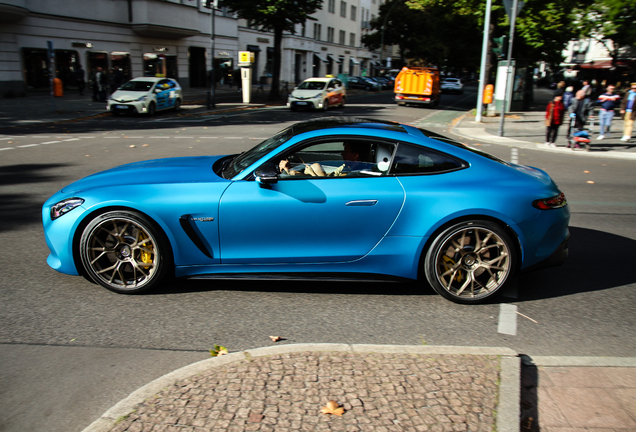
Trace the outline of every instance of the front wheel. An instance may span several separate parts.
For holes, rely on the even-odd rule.
[[[154,102],[151,102],[148,107],[147,112],[148,116],[154,116],[154,115],[156,111],[156,106]]]
[[[326,98],[323,102],[323,111],[328,111],[329,107],[329,100],[327,99]]]
[[[424,267],[426,278],[435,291],[444,297],[458,303],[478,303],[495,295],[512,275],[515,267],[516,251],[510,237],[498,224],[488,221],[476,220],[458,223],[442,232],[433,242],[425,257]]]
[[[168,278],[172,262],[170,246],[164,234],[144,215],[131,211],[111,211],[98,216],[89,223],[82,233],[80,244],[80,258],[86,273],[92,280],[108,289],[118,293],[135,294],[150,290]]]

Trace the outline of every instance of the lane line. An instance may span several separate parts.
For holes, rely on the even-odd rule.
[[[509,304],[504,303],[500,304],[500,309],[498,327],[498,333],[513,335],[517,335],[517,306]]]
[[[26,145],[16,146],[19,148],[23,148],[39,146],[41,144],[30,144]]]
[[[45,145],[57,143],[59,143],[62,141],[48,141],[50,142],[45,142],[39,144]]]
[[[0,148],[0,151],[7,150],[11,150],[16,148],[12,147],[8,147],[6,148]]]

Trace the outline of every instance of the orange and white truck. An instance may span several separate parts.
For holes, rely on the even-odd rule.
[[[436,106],[439,102],[441,93],[440,86],[440,75],[438,69],[434,68],[420,67],[404,67],[396,77],[394,90],[396,102],[400,105],[417,104]]]

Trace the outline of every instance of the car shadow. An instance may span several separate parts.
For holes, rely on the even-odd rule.
[[[586,228],[570,227],[571,237],[569,244],[570,255],[562,266],[542,269],[522,274],[515,278],[513,291],[516,287],[515,299],[509,299],[510,287],[505,287],[503,296],[497,296],[485,304],[495,304],[504,301],[521,302],[565,296],[586,292],[605,290],[630,284],[636,282],[636,275],[626,267],[616,265],[618,259],[628,255],[636,246],[635,240],[621,236]],[[355,294],[404,296],[409,295],[438,295],[426,282],[407,281],[329,280],[309,277],[305,280],[281,280],[274,276],[257,276],[253,278],[219,279],[178,279],[163,287],[148,294],[174,294],[222,290],[235,291],[266,291],[292,293]]]
[[[636,247],[636,240],[609,233],[591,229],[576,227],[570,227],[569,255],[566,261],[562,266],[543,269],[521,275],[517,279],[518,301],[524,301],[560,297],[580,293],[605,290],[635,283],[636,275],[629,266],[619,264],[625,257],[631,255]]]

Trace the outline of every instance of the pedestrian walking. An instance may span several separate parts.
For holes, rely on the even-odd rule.
[[[556,147],[555,143],[557,136],[559,127],[563,122],[563,120],[565,109],[564,105],[562,101],[563,97],[560,93],[554,96],[554,100],[549,102],[546,109],[546,115],[545,124],[547,129],[546,134],[546,145]]]
[[[574,87],[572,86],[567,86],[563,95],[563,103],[566,110],[568,109],[571,103],[574,98]]]
[[[95,77],[95,81],[94,85],[96,86],[97,92],[97,101],[102,102],[106,102],[106,92],[108,85],[108,78],[101,67],[97,67]]]
[[[591,98],[592,92],[592,87],[590,84],[589,80],[583,80],[582,85],[583,83],[581,90],[584,91],[584,98],[589,99]]]
[[[585,97],[585,91],[581,89],[576,94],[568,110],[569,116],[574,119],[574,122],[570,122],[568,129],[568,138],[571,138],[573,133],[572,128],[581,131],[583,130],[587,121],[593,117],[590,113],[592,106],[590,99]],[[574,148],[580,148],[579,144],[574,144]],[[568,143],[568,147],[570,147],[570,143]]]
[[[600,133],[597,139],[601,140],[605,138],[610,138],[610,128],[615,112],[614,110],[620,100],[620,96],[614,93],[615,87],[614,85],[607,85],[606,92],[599,96],[598,100],[601,104],[599,115]]]
[[[84,95],[83,94],[85,87],[85,72],[81,65],[78,65],[78,66],[75,71],[75,75],[79,92],[80,95]]]
[[[625,94],[621,103],[620,112],[624,117],[624,125],[623,136],[620,141],[628,141],[631,137],[634,121],[636,118],[636,81],[631,84],[631,89],[627,92]]]

